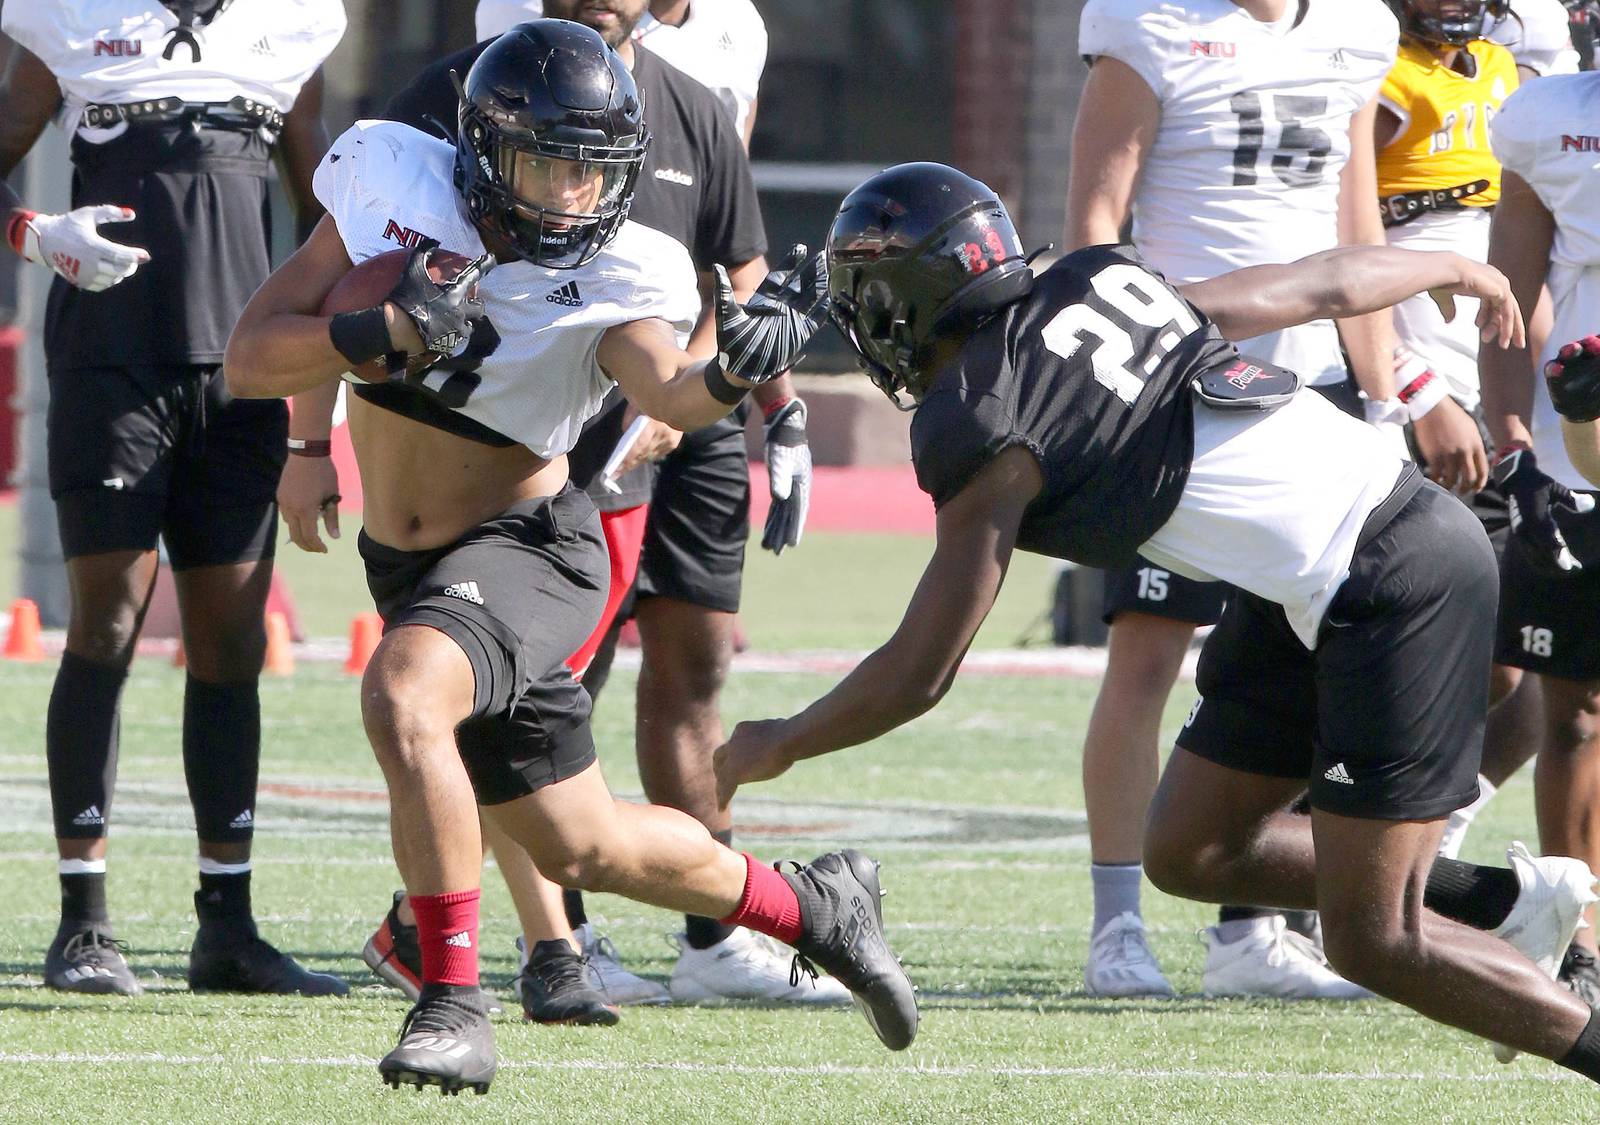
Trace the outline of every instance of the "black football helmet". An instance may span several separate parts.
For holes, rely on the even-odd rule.
[[[474,223],[507,244],[525,261],[548,268],[569,269],[585,265],[616,235],[628,213],[649,140],[641,98],[627,66],[594,30],[574,22],[546,19],[515,25],[484,50],[458,86],[459,106],[455,182]]]
[[[1462,47],[1474,40],[1483,38],[1487,18],[1491,15],[1498,19],[1504,19],[1511,9],[1511,0],[1444,0],[1445,9],[1429,14],[1420,10],[1414,0],[1387,0],[1399,21],[1402,34],[1426,41]]]
[[[902,408],[901,389],[920,401],[932,372],[923,370],[936,338],[971,327],[1029,292],[1033,279],[1015,229],[1001,201],[986,185],[949,166],[933,163],[909,163],[893,167],[867,180],[845,197],[830,230],[827,246],[830,315],[875,384]]]

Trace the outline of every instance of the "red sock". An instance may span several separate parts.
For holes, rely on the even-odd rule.
[[[476,987],[479,983],[477,942],[480,890],[474,889],[435,895],[412,895],[409,899],[416,918],[423,970],[423,984],[436,983]]]
[[[792,945],[800,937],[802,930],[800,906],[794,890],[776,870],[760,863],[752,856],[745,852],[747,870],[745,886],[738,906],[732,914],[720,920],[724,925],[744,926]]]

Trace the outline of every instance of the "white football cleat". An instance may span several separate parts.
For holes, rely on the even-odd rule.
[[[1145,997],[1173,997],[1175,993],[1148,945],[1144,923],[1136,913],[1126,911],[1109,920],[1092,939],[1084,974],[1086,989],[1089,995],[1112,998]]]
[[[1507,851],[1507,859],[1520,884],[1519,894],[1507,918],[1491,932],[1517,949],[1551,979],[1556,979],[1565,953],[1582,922],[1583,909],[1597,900],[1595,875],[1581,859],[1557,856],[1534,857],[1521,841],[1515,841]],[[1518,1056],[1519,1050],[1494,1042],[1493,1049],[1496,1060],[1507,1064]]]
[[[1356,1000],[1372,998],[1374,994],[1336,974],[1309,939],[1288,929],[1281,913],[1248,920],[1250,932],[1231,942],[1221,941],[1216,926],[1204,929],[1207,954],[1203,977],[1203,991],[1208,997],[1249,996],[1294,999]]]
[[[583,956],[587,959],[590,976],[597,987],[611,1003],[622,1006],[652,1005],[669,1003],[671,999],[666,988],[658,983],[641,977],[629,971],[621,964],[615,947],[608,936],[595,934],[592,924],[586,923],[572,930]]]
[[[670,995],[676,1002],[703,1003],[730,1000],[750,1000],[810,1004],[851,1004],[851,992],[835,978],[825,975],[814,977],[793,971],[794,951],[765,935],[740,926],[724,941],[702,950],[691,947],[683,934],[671,935],[681,951],[670,980]]]

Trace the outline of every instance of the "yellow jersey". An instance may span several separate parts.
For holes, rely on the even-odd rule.
[[[1514,56],[1506,48],[1486,40],[1474,40],[1464,48],[1476,62],[1471,78],[1439,62],[1427,45],[1403,37],[1394,66],[1380,88],[1379,104],[1397,117],[1402,126],[1391,142],[1376,154],[1379,197],[1426,190],[1442,190],[1480,180],[1489,180],[1488,190],[1460,199],[1463,205],[1481,207],[1493,205],[1500,195],[1500,167],[1489,146],[1489,121],[1519,84]]]

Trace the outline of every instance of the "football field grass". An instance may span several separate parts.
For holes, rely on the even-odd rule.
[[[886,1053],[854,1010],[798,1011],[755,1007],[630,1009],[615,1029],[541,1028],[521,1023],[507,985],[514,970],[513,916],[502,884],[486,873],[482,934],[484,980],[507,1001],[496,1026],[502,1070],[487,1098],[384,1089],[373,1064],[393,1043],[406,1003],[369,976],[358,954],[398,883],[389,853],[382,783],[359,728],[353,681],[330,666],[303,663],[293,678],[263,680],[265,742],[254,897],[265,936],[313,967],[343,975],[354,987],[343,1001],[190,996],[182,981],[193,928],[194,842],[178,752],[182,675],[158,659],[141,659],[127,691],[112,846],[111,911],[147,992],[137,999],[74,997],[42,990],[38,979],[57,904],[41,737],[53,665],[0,665],[0,1122],[353,1122],[411,1120],[690,1122],[1585,1122],[1600,1119],[1600,1091],[1541,1059],[1498,1067],[1485,1045],[1383,1002],[1295,1004],[1206,1000],[1199,992],[1207,908],[1145,890],[1154,945],[1181,997],[1173,1001],[1105,1002],[1082,993],[1090,901],[1078,760],[1094,682],[1063,678],[965,677],[935,713],[869,747],[801,765],[781,780],[740,793],[737,843],[767,858],[811,856],[848,842],[883,859],[888,932],[923,994],[922,1034],[907,1053]],[[763,648],[864,647],[891,627],[928,551],[923,542],[820,537],[774,565],[794,565],[799,587],[782,594],[769,557],[754,561],[746,627]],[[681,918],[600,895],[590,908],[632,967],[664,981],[676,956],[667,939]],[[830,683],[823,675],[740,672],[725,695],[728,719],[789,713]],[[632,672],[618,671],[596,714],[603,764],[619,794],[638,796],[632,753]],[[1533,833],[1529,781],[1516,778],[1468,837],[1467,858],[1497,860],[1509,838]],[[1046,571],[1025,568],[986,643],[1009,644],[1041,603]],[[320,621],[357,611],[359,591],[333,594],[297,579],[297,593]],[[1170,737],[1193,697],[1181,684],[1166,715]]]

